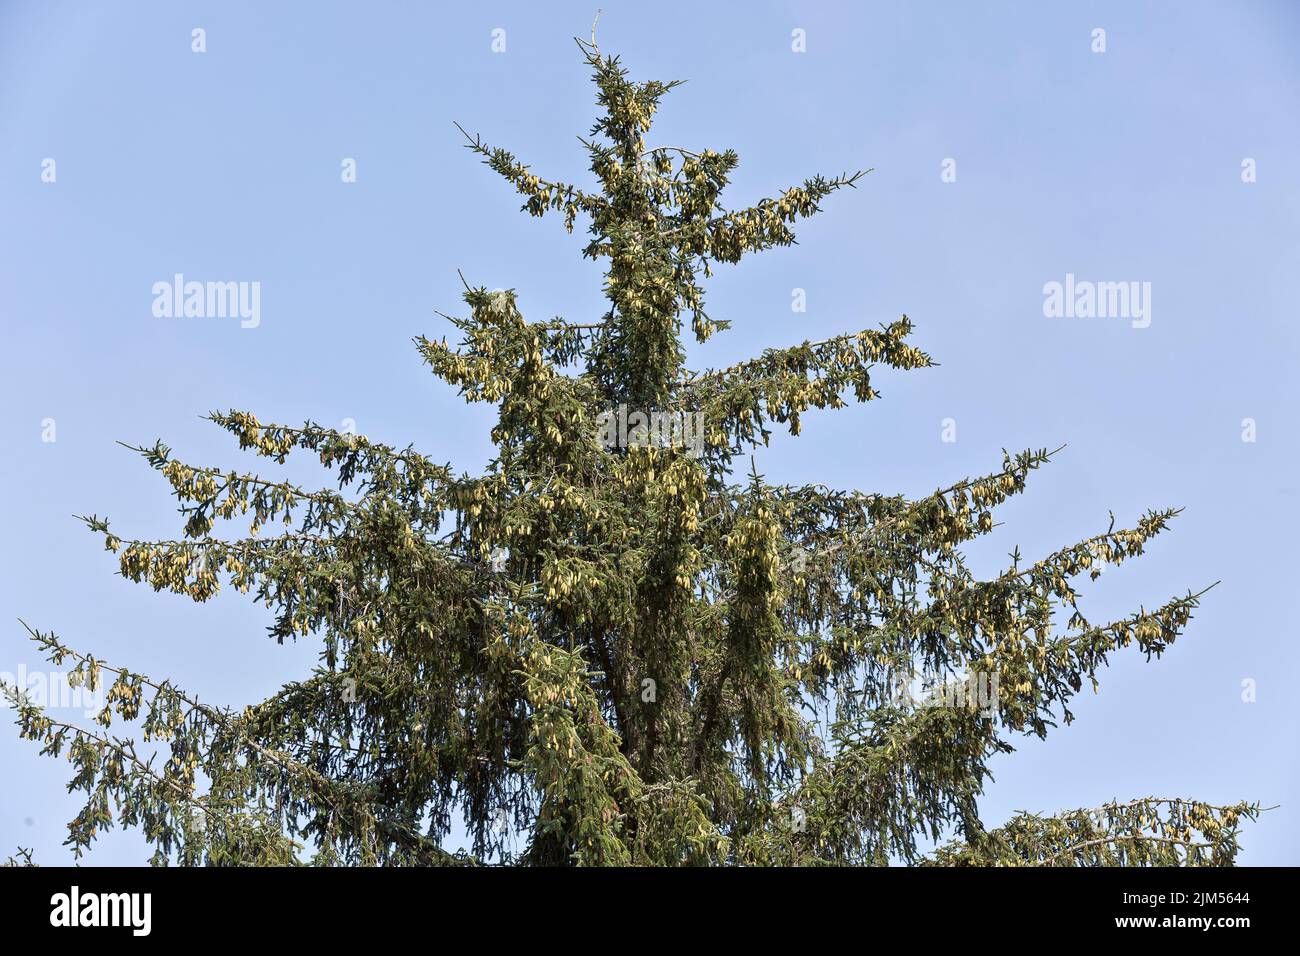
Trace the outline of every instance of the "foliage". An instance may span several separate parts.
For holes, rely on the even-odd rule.
[[[130,580],[204,601],[230,586],[273,610],[272,637],[319,641],[321,661],[311,674],[242,711],[208,705],[174,687],[72,650],[50,633],[31,633],[54,663],[70,662],[77,680],[109,687],[96,729],[58,722],[11,688],[22,735],[69,759],[86,806],[68,828],[78,854],[114,823],[141,828],[160,863],[201,864],[883,864],[893,860],[951,865],[1221,864],[1233,861],[1239,824],[1259,809],[1152,798],[984,829],[977,806],[991,759],[1022,733],[1044,737],[1113,654],[1129,648],[1156,658],[1183,632],[1201,595],[1189,593],[1112,623],[1092,623],[1079,608],[1076,579],[1136,558],[1177,513],[1159,510],[1038,559],[977,581],[958,547],[993,528],[992,509],[1020,492],[1051,452],[1007,453],[997,468],[918,498],[771,484],[753,470],[737,481],[733,464],[780,425],[798,435],[806,412],[877,399],[873,373],[930,367],[905,316],[880,328],[775,350],[727,369],[687,370],[680,336],[687,319],[698,342],[728,326],[708,316],[700,283],[716,265],[795,241],[792,226],[863,174],[815,177],[738,212],[719,204],[738,156],[646,144],[656,110],[675,83],[635,82],[592,42],[579,41],[603,111],[585,143],[598,190],[540,178],[508,152],[469,135],[468,147],[522,195],[527,213],[589,223],[585,256],[604,262],[609,310],[594,323],[526,322],[514,292],[466,286],[459,344],[419,337],[422,359],[468,401],[497,405],[496,456],[482,475],[460,475],[417,452],[316,425],[267,425],[246,411],[210,415],[243,449],[281,465],[293,454],[313,455],[337,476],[337,490],[315,490],[238,471],[183,463],[162,443],[134,450],[170,484],[185,523],[176,541],[122,539],[99,517],[86,518]],[[600,416],[619,406],[701,416],[701,452],[635,435],[621,447],[602,442]],[[982,674],[997,687],[996,707],[936,706],[897,693],[918,672],[949,686]],[[472,853],[443,850],[456,816],[465,818]],[[245,537],[214,537],[214,528],[244,518]],[[141,739],[111,735],[116,722],[132,724]],[[926,858],[925,843],[956,838]]]

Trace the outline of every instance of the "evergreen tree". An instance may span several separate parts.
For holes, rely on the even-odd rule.
[[[295,864],[881,864],[894,860],[945,865],[1229,864],[1241,822],[1260,808],[1151,797],[986,828],[977,806],[991,759],[1019,735],[1045,736],[1115,651],[1158,656],[1183,632],[1201,595],[1190,593],[1112,623],[1092,623],[1077,606],[1076,580],[1137,556],[1177,513],[1159,510],[1028,563],[1016,553],[1003,574],[977,581],[958,547],[993,528],[992,509],[1019,492],[1050,452],[1007,454],[991,474],[957,481],[923,498],[772,484],[736,466],[779,425],[799,434],[805,412],[875,399],[872,371],[926,368],[932,360],[908,341],[911,321],[774,350],[726,369],[687,370],[680,336],[685,320],[700,343],[728,325],[707,315],[700,283],[715,265],[794,241],[792,226],[862,174],[815,177],[746,209],[726,212],[718,200],[738,162],[736,154],[647,144],[657,106],[676,83],[636,82],[592,39],[578,42],[595,81],[601,114],[585,143],[598,191],[540,178],[510,153],[470,135],[468,147],[523,196],[528,214],[590,223],[585,256],[605,262],[608,309],[596,322],[525,321],[514,292],[466,287],[459,345],[421,337],[415,344],[433,372],[470,401],[496,404],[495,457],[482,476],[461,475],[418,452],[323,427],[265,424],[246,411],[210,415],[243,448],[277,463],[306,452],[337,473],[337,490],[313,490],[246,472],[183,463],[163,444],[135,449],[177,495],[185,527],[176,541],[126,540],[99,517],[86,518],[131,580],[205,601],[226,585],[272,608],[274,639],[320,641],[320,665],[270,698],[240,710],[206,704],[179,689],[72,649],[50,633],[30,632],[55,664],[69,663],[75,680],[109,688],[95,728],[61,722],[11,688],[22,735],[70,758],[86,804],[68,829],[78,855],[113,824],[140,827],[160,862]],[[450,853],[443,844],[462,814],[471,848]],[[219,521],[249,520],[244,538],[213,535]]]

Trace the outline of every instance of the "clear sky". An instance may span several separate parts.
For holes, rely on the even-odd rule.
[[[812,415],[756,458],[769,480],[916,495],[998,467],[1002,448],[1069,446],[996,516],[1003,524],[969,551],[990,574],[1017,544],[1029,559],[1162,506],[1186,508],[1145,557],[1106,574],[1086,590],[1089,617],[1110,620],[1220,579],[1187,634],[1158,662],[1121,652],[1071,724],[995,762],[996,781],[980,804],[986,823],[1151,794],[1282,805],[1245,830],[1243,862],[1299,864],[1295,290],[1300,277],[1300,3],[744,3],[584,1],[583,3],[0,2],[0,671],[43,670],[16,618],[53,630],[72,645],[156,677],[166,677],[214,704],[245,705],[300,677],[316,658],[311,641],[281,648],[265,635],[266,611],[227,594],[203,606],[115,576],[115,561],[72,514],[106,514],[123,537],[174,537],[180,526],[163,479],[113,442],[165,440],[188,462],[268,471],[199,415],[220,407],[253,410],[264,421],[341,424],[476,471],[490,456],[491,409],[467,406],[423,367],[409,339],[449,330],[432,310],[457,311],[460,268],[472,284],[515,288],[525,316],[591,322],[602,310],[598,265],[581,259],[582,234],[518,213],[520,198],[462,148],[454,120],[533,164],[539,175],[591,183],[578,139],[595,116],[592,88],[571,37],[588,32],[598,3],[602,50],[621,53],[637,78],[686,79],[665,101],[651,142],[741,155],[729,202],[739,208],[818,172],[875,167],[798,231],[801,243],[723,268],[708,287],[710,313],[734,327],[702,347],[691,344],[694,366],[729,364],[763,349],[865,328],[909,314],[917,343],[942,364],[909,373],[883,372],[870,405]],[[0,853],[35,846],[38,862],[68,862],[63,826],[81,804],[63,792],[70,768],[0,726]],[[182,272],[190,280],[260,282],[260,322],[154,316],[152,285]],[[1150,283],[1149,321],[1045,315],[1044,285],[1074,281]],[[135,863],[147,858],[138,835],[109,834],[90,863]],[[192,52],[192,30],[206,30],[206,53]],[[345,183],[341,163],[356,160],[357,182]],[[792,311],[793,289],[806,294],[806,313]]]

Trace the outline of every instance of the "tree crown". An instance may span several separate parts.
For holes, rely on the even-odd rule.
[[[249,473],[181,462],[163,442],[133,449],[168,482],[185,522],[176,541],[128,540],[90,516],[125,578],[205,602],[224,584],[273,609],[272,637],[320,640],[320,666],[268,699],[240,710],[209,705],[178,689],[70,649],[51,633],[30,632],[54,662],[73,661],[75,679],[111,685],[96,730],[60,722],[13,690],[22,734],[71,759],[87,803],[68,831],[78,853],[114,822],[142,827],[161,862],[254,863],[885,863],[892,859],[943,864],[1224,863],[1234,858],[1238,823],[1259,807],[1149,798],[1048,818],[1026,815],[989,831],[977,811],[989,760],[1019,734],[1045,735],[1113,652],[1130,647],[1157,658],[1183,631],[1201,595],[1191,593],[1110,624],[1091,623],[1080,608],[1074,580],[1136,557],[1178,512],[1159,509],[1029,563],[1016,552],[1003,574],[977,581],[958,547],[993,528],[992,509],[1019,492],[1052,452],[1007,453],[992,474],[962,479],[921,498],[771,484],[755,471],[734,481],[734,457],[767,440],[774,422],[798,435],[804,413],[877,398],[871,371],[927,368],[931,358],[908,342],[911,320],[776,350],[725,369],[686,370],[681,338],[686,317],[700,342],[728,324],[708,317],[700,283],[714,265],[795,241],[792,226],[863,174],[815,177],[738,212],[720,205],[736,154],[646,144],[656,110],[676,82],[638,82],[592,42],[579,41],[602,111],[584,144],[600,193],[539,177],[510,153],[467,133],[469,147],[522,195],[527,213],[590,220],[585,256],[606,261],[607,312],[595,322],[525,321],[513,292],[466,286],[459,344],[419,337],[422,359],[468,401],[497,404],[496,456],[482,475],[464,475],[419,453],[317,425],[266,425],[248,411],[211,413],[243,449],[277,463],[306,452],[337,473],[338,489],[315,490]],[[467,820],[470,851],[444,850],[455,813]],[[147,754],[109,730],[115,721],[138,722]],[[216,537],[215,527],[246,517],[247,536]],[[906,688],[919,673],[931,685],[922,700]],[[923,842],[955,838],[927,858]]]

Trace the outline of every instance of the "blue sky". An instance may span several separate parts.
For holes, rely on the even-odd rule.
[[[1187,508],[1143,559],[1109,572],[1086,591],[1089,616],[1109,619],[1219,580],[1183,639],[1158,663],[1119,653],[1093,695],[1078,697],[1076,722],[999,760],[981,811],[994,824],[1020,809],[1049,812],[1149,794],[1282,805],[1244,832],[1245,864],[1300,863],[1295,574],[1297,333],[1293,318],[1300,245],[1300,5],[1273,3],[627,3],[601,0],[600,46],[622,55],[636,77],[689,80],[664,101],[652,142],[738,151],[742,162],[726,200],[740,208],[814,173],[875,168],[799,230],[800,244],[723,268],[708,287],[710,313],[734,328],[690,352],[693,365],[721,366],[775,346],[876,326],[907,312],[940,368],[880,375],[881,402],[806,417],[803,437],[780,436],[756,458],[768,479],[918,495],[1000,464],[1001,449],[1069,445],[970,551],[977,569],[991,573],[1017,544],[1032,558],[1160,506]],[[4,399],[0,590],[0,671],[41,670],[16,617],[132,670],[168,677],[211,703],[245,705],[303,674],[316,657],[311,641],[282,648],[265,636],[268,612],[227,594],[203,606],[128,583],[73,513],[107,514],[124,537],[173,537],[180,526],[162,479],[115,443],[165,440],[193,464],[253,466],[201,413],[235,406],[271,421],[356,422],[360,432],[475,471],[490,457],[491,409],[467,406],[422,366],[409,339],[448,331],[433,310],[457,311],[460,281],[515,289],[526,317],[591,321],[602,312],[599,267],[579,257],[584,236],[518,213],[519,197],[464,150],[453,120],[518,154],[542,176],[590,183],[579,141],[595,116],[591,84],[570,37],[588,32],[596,3],[7,3],[0,4],[0,385]],[[68,862],[63,826],[80,805],[63,792],[69,768],[18,739],[9,725],[0,735],[0,856],[21,843],[46,864]],[[260,321],[155,318],[151,286],[178,273],[197,280],[261,282]],[[1093,282],[1150,282],[1150,320],[1045,317],[1043,285],[1070,275]],[[131,864],[146,859],[138,835],[110,833],[88,861]],[[341,162],[356,159],[357,182],[341,182]],[[206,30],[206,53],[191,52],[193,28]],[[805,290],[807,312],[792,312],[792,289]],[[792,30],[805,31],[807,52],[792,51]],[[42,182],[43,160],[55,160],[56,181]],[[956,442],[943,442],[943,420],[955,420]],[[296,463],[284,475],[325,479]]]

